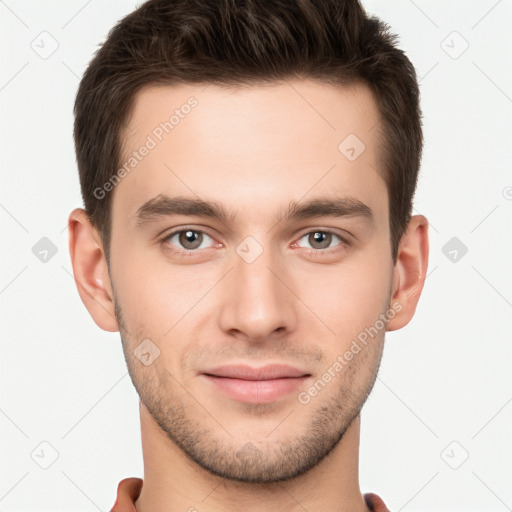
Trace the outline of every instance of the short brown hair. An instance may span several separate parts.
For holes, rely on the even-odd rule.
[[[105,42],[96,52],[81,80],[74,105],[74,141],[85,210],[102,237],[106,258],[109,263],[111,231],[111,193],[99,200],[94,192],[115,174],[120,164],[123,128],[134,106],[134,96],[142,87],[155,84],[214,83],[227,86],[250,85],[293,78],[312,79],[341,86],[359,82],[371,87],[379,110],[383,169],[388,191],[392,257],[396,260],[398,245],[410,219],[423,145],[419,91],[415,70],[408,58],[396,45],[396,36],[390,33],[389,27],[377,18],[366,14],[358,0],[149,0],[121,20],[111,29]]]

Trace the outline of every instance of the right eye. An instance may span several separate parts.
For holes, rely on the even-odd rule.
[[[212,241],[214,240],[203,231],[190,228],[182,228],[182,229],[174,231],[163,238],[161,242],[165,245],[165,247],[174,252],[181,253],[191,253],[198,252],[198,249],[205,248],[207,247],[201,247],[204,243],[208,244],[208,239]],[[175,249],[176,244],[182,247],[181,248]]]

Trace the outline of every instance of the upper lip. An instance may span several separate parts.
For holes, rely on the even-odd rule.
[[[239,364],[237,365],[226,365],[214,368],[202,373],[209,375],[220,377],[248,380],[268,380],[282,378],[288,378],[308,376],[310,374],[292,366],[281,364],[270,364],[260,367],[253,367],[246,365]]]

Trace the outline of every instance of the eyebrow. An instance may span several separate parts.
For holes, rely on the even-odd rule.
[[[136,224],[139,228],[148,223],[167,216],[180,215],[197,216],[207,218],[216,219],[227,225],[236,219],[236,212],[227,210],[222,204],[214,201],[205,201],[198,198],[192,198],[181,196],[171,197],[161,194],[142,204],[135,214]],[[300,203],[292,200],[282,213],[282,220],[287,221],[299,220],[318,217],[331,217],[335,218],[348,217],[361,217],[371,222],[375,219],[370,207],[354,197],[342,197],[340,198],[319,198]]]

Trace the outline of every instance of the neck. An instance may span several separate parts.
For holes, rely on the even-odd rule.
[[[313,468],[304,474],[291,480],[270,484],[255,484],[232,481],[212,474],[190,460],[178,446],[166,436],[141,401],[140,409],[142,444],[144,467],[144,481],[141,493],[136,503],[136,512],[233,512],[241,510],[248,512],[275,512],[285,510],[292,512],[301,511],[316,512],[349,510],[355,512],[367,512],[359,487],[358,470],[360,423],[359,414],[350,424],[341,440],[331,453]]]

